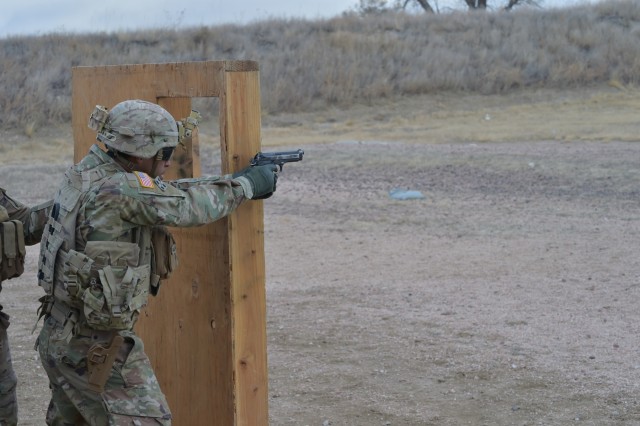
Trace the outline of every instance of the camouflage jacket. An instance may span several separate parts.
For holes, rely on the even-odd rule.
[[[39,262],[39,283],[53,299],[53,306],[63,306],[62,311],[44,305],[45,312],[63,319],[73,317],[75,321],[95,329],[118,330],[132,329],[142,306],[146,305],[149,291],[155,294],[161,276],[156,269],[154,249],[155,234],[168,238],[163,226],[190,227],[210,223],[229,214],[245,200],[245,191],[230,175],[205,177],[164,182],[159,178],[154,179],[141,172],[128,173],[95,144],[87,156],[67,171],[56,197],[48,224],[50,232],[44,232]]]

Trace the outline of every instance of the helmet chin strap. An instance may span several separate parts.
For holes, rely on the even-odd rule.
[[[153,161],[152,165],[151,174],[153,178],[160,176],[157,172],[157,168],[160,163],[165,163],[171,160],[173,154],[176,147],[165,147],[157,151],[156,157],[153,157]]]
[[[130,173],[136,171],[142,171],[138,170],[133,162],[119,154],[117,151],[110,150],[109,153],[112,158],[125,169],[126,172]],[[156,178],[157,176],[156,170],[158,165],[161,161],[154,157],[151,169],[149,174],[152,178]]]
[[[152,164],[151,173],[150,172],[151,177],[155,179],[158,176],[156,172],[157,167],[160,162],[157,158],[154,158],[154,160]]]
[[[108,152],[113,159],[125,169],[125,171],[129,172],[130,173],[134,171],[134,165],[130,160],[123,157],[123,156],[119,155],[118,151],[113,150],[109,150]]]

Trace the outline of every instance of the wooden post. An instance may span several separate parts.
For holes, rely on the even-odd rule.
[[[230,216],[212,224],[190,229],[172,229],[179,251],[179,268],[162,286],[158,297],[152,298],[136,326],[171,408],[176,426],[219,425],[268,425],[268,399],[263,207],[261,202],[252,201],[244,204]],[[247,166],[250,159],[260,148],[260,95],[258,64],[252,61],[208,61],[180,63],[132,65],[72,68],[72,121],[74,136],[74,160],[80,160],[95,141],[95,135],[87,126],[88,118],[96,103],[110,108],[125,99],[141,99],[158,103],[179,119],[189,116],[192,97],[219,97],[222,173],[234,172]],[[176,151],[172,175],[164,178],[197,177],[200,173],[197,131],[193,138]]]

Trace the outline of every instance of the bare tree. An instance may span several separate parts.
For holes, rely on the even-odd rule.
[[[487,0],[464,0],[470,10],[485,10],[487,7]],[[509,0],[511,1],[515,1],[517,2],[519,0]]]
[[[428,0],[414,0],[428,13],[435,13],[435,11],[429,3]],[[411,1],[412,0],[405,0],[403,5],[401,6],[404,10],[407,6]]]
[[[419,5],[426,13],[436,13],[435,9],[431,5],[428,0],[402,0],[402,4],[400,6],[400,2],[396,2],[396,6],[406,9],[408,5],[414,3]],[[512,10],[514,7],[526,4],[534,6],[540,7],[540,3],[544,0],[503,0],[507,3],[500,9],[507,10]],[[469,10],[486,10],[488,7],[488,0],[460,0],[466,5]],[[386,5],[385,1],[381,2]],[[368,2],[372,2],[375,0],[371,0]]]
[[[420,6],[426,13],[435,13],[435,11],[429,2],[429,0],[395,0],[392,2],[385,0],[360,0],[358,6],[356,6],[356,10],[362,14],[379,13],[388,10],[393,9],[397,10],[402,9],[406,9],[408,5],[414,2]]]
[[[512,9],[517,6],[526,4],[535,6],[540,7],[541,0],[505,0],[507,4],[501,7],[504,10],[508,11]],[[488,7],[488,0],[464,0],[464,2],[467,6],[469,10],[486,10]]]
[[[541,1],[544,1],[542,0],[509,0],[508,4],[503,9],[508,11],[511,10],[514,6],[526,4],[531,5],[537,7],[541,7]]]

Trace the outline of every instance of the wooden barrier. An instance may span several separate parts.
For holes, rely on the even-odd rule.
[[[162,286],[159,295],[152,298],[136,326],[171,408],[176,426],[218,425],[268,425],[268,399],[263,207],[261,202],[252,201],[245,204],[228,217],[209,225],[195,228],[172,229],[179,251],[179,268]],[[187,118],[191,109],[191,97],[219,97],[220,108],[221,156],[222,173],[234,172],[247,166],[252,156],[260,150],[260,93],[258,63],[251,61],[206,61],[197,62],[87,67],[75,67],[72,71],[72,122],[74,138],[74,158],[76,162],[86,155],[96,136],[87,126],[89,116],[96,104],[110,108],[122,100],[139,99],[159,103],[177,119]],[[169,179],[200,176],[198,136],[195,132],[184,150],[178,146]],[[200,111],[206,119],[206,111]]]

